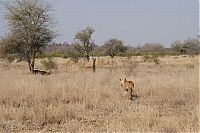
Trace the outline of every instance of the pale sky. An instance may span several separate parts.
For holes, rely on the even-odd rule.
[[[199,7],[198,0],[47,0],[52,3],[52,7],[53,7],[55,11],[54,16],[56,23],[55,29],[61,35],[55,39],[55,41],[62,42],[67,42],[69,43],[73,41],[74,35],[76,32],[88,26],[92,26],[95,30],[93,38],[97,44],[102,44],[107,40],[111,38],[117,38],[123,40],[126,44],[136,46],[140,44],[149,43],[161,43],[166,46],[170,46],[170,44],[176,40],[184,40],[188,38],[193,38],[197,37],[198,33],[199,25]],[[0,21],[0,37],[4,34],[6,30],[6,25],[4,21]],[[2,13],[3,9],[2,6],[0,6],[0,10]],[[1,20],[3,18],[0,12]]]

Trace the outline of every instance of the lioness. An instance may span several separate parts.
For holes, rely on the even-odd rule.
[[[130,98],[131,100],[133,95],[132,92],[133,94],[134,83],[131,81],[126,80],[126,77],[124,80],[120,79],[121,87],[125,90],[123,91],[129,92],[130,96]]]

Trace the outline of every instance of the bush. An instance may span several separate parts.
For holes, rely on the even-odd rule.
[[[131,54],[134,56],[142,56],[142,53],[140,52],[135,52]]]
[[[16,56],[12,54],[8,55],[7,55],[5,59],[9,62],[11,63],[12,62],[16,59]]]
[[[75,51],[70,51],[67,53],[67,57],[71,59],[73,62],[77,63],[80,57],[85,57],[85,55],[80,53],[79,51],[73,50]]]
[[[80,55],[76,52],[71,52],[68,54],[68,58],[69,56],[70,58],[73,62],[78,63],[78,62]]]
[[[68,58],[68,53],[60,52],[56,51],[54,52],[49,52],[44,55],[48,58],[56,57],[67,58]]]
[[[48,60],[42,60],[41,62],[44,66],[46,70],[57,69],[57,64],[51,60],[53,59],[51,58],[46,59]]]
[[[158,54],[154,54],[152,55],[143,55],[142,58],[144,62],[154,62],[155,64],[159,64],[160,62],[159,57],[158,59]]]
[[[105,43],[103,46],[105,50],[105,54],[111,56],[111,58],[115,58],[113,57],[119,54],[122,55],[123,52],[124,54],[127,50],[127,49],[126,45],[125,47],[123,41],[116,39],[111,39],[106,42]]]
[[[149,56],[151,55],[143,55],[142,58],[144,62],[149,62],[151,57]]]

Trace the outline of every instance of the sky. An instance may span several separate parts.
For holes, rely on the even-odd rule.
[[[116,38],[124,41],[125,44],[135,46],[141,45],[145,43],[161,43],[166,46],[170,46],[174,41],[179,40],[181,41],[190,38],[196,38],[198,34],[199,30],[199,7],[198,0],[48,0],[52,5],[53,10],[54,8],[54,16],[56,24],[55,29],[59,35],[54,41],[59,42],[65,42],[72,43],[74,38],[75,33],[87,27],[88,26],[92,26],[95,30],[93,38],[97,45],[102,45],[106,41],[112,38]],[[0,26],[0,36],[4,35],[6,30],[6,23],[2,20],[3,16],[1,12],[3,11],[2,6],[0,6],[0,19],[1,17]]]

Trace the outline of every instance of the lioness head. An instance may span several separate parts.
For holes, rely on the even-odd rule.
[[[120,77],[120,82],[122,87],[123,87],[125,82],[126,82],[126,77],[123,81]]]

